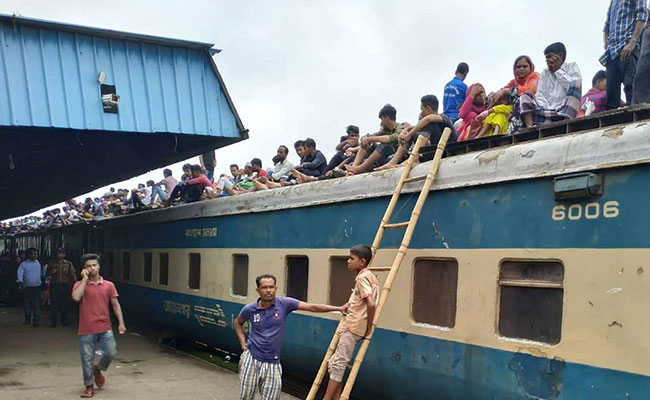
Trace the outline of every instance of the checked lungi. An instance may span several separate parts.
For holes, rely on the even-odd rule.
[[[259,361],[253,358],[247,349],[241,354],[239,365],[240,389],[240,400],[253,400],[256,390],[259,389],[262,400],[279,400],[282,386],[282,368],[280,363],[272,363]]]
[[[526,92],[520,97],[519,101],[520,115],[523,116],[528,113],[533,113],[533,125],[541,125],[562,120],[576,118],[581,105],[581,82],[577,81],[573,81],[570,85],[565,98],[560,107],[554,110],[541,108],[537,103],[534,95],[530,92]]]

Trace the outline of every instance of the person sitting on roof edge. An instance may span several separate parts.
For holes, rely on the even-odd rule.
[[[250,163],[254,176],[254,178],[263,177],[267,175],[266,171],[262,169],[262,163],[261,159],[257,158],[253,158]]]
[[[181,182],[185,182],[187,179],[191,179],[192,177],[191,169],[192,165],[192,164],[187,163],[182,166],[183,173],[181,176]]]
[[[178,198],[183,198],[186,203],[194,202],[199,200],[205,188],[212,185],[207,176],[201,173],[202,169],[200,165],[192,165],[190,169],[191,170],[192,178],[187,180],[183,183],[178,184],[174,189],[168,199],[163,203],[167,206],[171,205],[171,202]]]
[[[526,127],[530,127],[534,125],[541,125],[562,120],[576,118],[580,106],[582,83],[582,77],[577,62],[566,62],[567,51],[563,43],[557,42],[548,46],[544,51],[547,67],[542,73],[538,84],[536,96],[526,91],[520,98],[520,115]]]
[[[160,200],[163,201],[167,199],[171,194],[174,188],[179,182],[172,176],[172,172],[169,168],[163,169],[164,178],[154,186],[152,193],[152,202],[156,201],[155,200],[155,195],[157,194]],[[161,190],[164,186],[164,192],[161,192]]]
[[[231,173],[237,173],[238,178],[235,184],[227,176],[221,176],[215,186],[216,191],[218,196],[224,196],[241,194],[247,192],[254,191],[253,176],[254,172],[253,171],[252,163],[246,163],[244,169],[235,171],[231,170]],[[237,167],[234,164],[230,167]]]
[[[286,181],[289,177],[293,168],[293,165],[287,158],[289,150],[286,146],[280,145],[277,150],[276,155],[273,159],[274,163],[274,172],[264,177],[259,177],[253,181],[256,190],[265,190],[271,188],[281,187],[280,181]]]
[[[348,172],[352,174],[356,174],[370,171],[372,167],[382,165],[387,162],[389,157],[394,154],[398,146],[398,138],[403,129],[403,125],[396,122],[397,111],[391,104],[387,104],[380,109],[378,116],[380,120],[380,124],[381,130],[373,134],[367,135],[361,138],[361,147],[356,154],[353,165],[346,165],[345,167]],[[368,153],[369,155],[364,161],[364,158]]]
[[[540,75],[535,70],[535,66],[531,58],[526,55],[521,55],[516,58],[513,64],[513,71],[514,79],[509,82],[506,86],[496,93],[494,99],[502,99],[502,96],[509,95],[509,102],[512,106],[513,110],[508,126],[508,134],[513,134],[518,132],[523,125],[519,111],[519,99],[521,95],[526,92],[531,92],[534,96],[536,93]],[[495,105],[489,103],[490,108]]]
[[[510,102],[510,97],[509,93],[502,94],[497,98],[499,92],[491,96],[494,98],[488,98],[488,103],[493,105],[489,106],[488,109],[479,114],[476,118],[477,121],[482,122],[483,125],[476,138],[486,137],[507,134],[509,127],[511,117],[513,113],[513,106]]]
[[[406,154],[408,149],[414,145],[419,136],[425,136],[428,140],[428,144],[435,145],[438,143],[442,135],[443,130],[448,127],[452,130],[448,142],[454,142],[457,138],[457,133],[450,118],[444,114],[438,114],[439,101],[435,95],[426,95],[422,97],[420,102],[421,118],[416,125],[404,129],[399,136],[400,147],[399,147],[391,161],[380,167],[375,170],[382,170],[396,167],[400,161]]]
[[[327,162],[325,157],[322,152],[316,149],[316,144],[314,140],[309,138],[304,141],[304,153],[300,165],[296,167],[296,169],[306,175],[315,177],[323,175],[327,166]]]
[[[606,111],[607,101],[607,94],[606,90],[607,86],[607,78],[605,70],[599,70],[594,76],[592,80],[592,88],[582,97],[581,104],[581,108],[577,116],[580,117],[603,112]]]
[[[459,114],[462,119],[458,128],[459,136],[458,141],[463,141],[473,139],[480,131],[482,124],[480,121],[474,121],[479,114],[487,109],[486,104],[486,94],[484,86],[480,83],[476,83],[469,86],[465,101],[459,110]]]
[[[346,129],[347,135],[341,137],[339,143],[336,147],[337,152],[331,159],[326,167],[325,172],[326,173],[332,170],[337,167],[348,158],[346,154],[346,151],[351,148],[355,148],[359,146],[359,128],[354,125],[349,125]]]

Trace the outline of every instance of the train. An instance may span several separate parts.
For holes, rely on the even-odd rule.
[[[650,108],[639,107],[526,130],[522,134],[449,145],[417,226],[352,393],[359,399],[644,399],[650,397],[650,315],[644,307],[650,303],[650,207]],[[14,251],[34,246],[47,253],[62,245],[75,257],[89,250],[101,254],[101,276],[116,283],[126,319],[138,321],[236,353],[240,351],[232,324],[243,305],[256,300],[255,277],[269,272],[278,278],[278,294],[310,302],[340,305],[347,300],[355,277],[345,267],[350,246],[371,242],[402,170],[396,169],[250,193],[2,238],[0,251]],[[288,319],[281,358],[285,374],[312,381],[341,316],[294,311]],[[394,212],[394,222],[407,220],[422,184],[416,182],[407,184]],[[387,231],[372,266],[390,265],[402,237],[399,232]],[[431,161],[423,161],[413,169],[412,176],[425,174]],[[376,272],[381,283],[388,273]]]

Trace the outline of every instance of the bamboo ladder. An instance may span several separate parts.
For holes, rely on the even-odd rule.
[[[382,239],[385,229],[407,228],[402,241],[391,267],[374,267],[370,266],[369,271],[389,271],[389,274],[383,286],[376,309],[372,329],[369,335],[363,339],[341,396],[340,400],[348,400],[360,368],[393,284],[407,250],[420,214],[434,180],[438,167],[451,132],[450,128],[445,128],[436,150],[432,165],[427,175],[423,175],[410,178],[408,177],[415,162],[418,158],[420,149],[427,139],[421,135],[417,140],[392,196],[381,222],[372,245],[373,260]],[[401,194],[404,184],[423,180],[425,181],[409,221],[397,223],[389,223],[392,213]],[[338,327],[328,348],[306,400],[314,400],[326,373],[328,363],[336,349],[339,339]],[[343,320],[339,324],[340,327]]]

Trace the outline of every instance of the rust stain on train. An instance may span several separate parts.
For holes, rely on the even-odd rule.
[[[504,153],[505,155],[505,149],[501,149],[497,150],[491,150],[485,151],[479,154],[476,158],[478,160],[479,164],[479,165],[488,164],[494,161],[497,161]]]
[[[515,373],[518,385],[524,395],[530,399],[556,399],[560,394],[563,388],[563,372],[565,368],[565,361],[557,357],[549,359],[546,354],[536,347],[530,347],[526,348],[520,348],[508,364],[508,368]]]
[[[613,128],[605,130],[602,135],[603,137],[607,137],[611,139],[617,139],[623,135],[623,128],[621,127],[616,127],[618,128]]]

